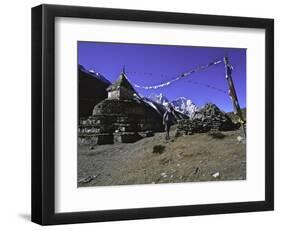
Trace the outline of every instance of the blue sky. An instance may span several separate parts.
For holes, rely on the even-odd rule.
[[[113,82],[117,79],[124,65],[129,80],[138,85],[147,86],[161,84],[176,77],[180,74],[202,65],[208,64],[212,61],[220,59],[227,55],[234,68],[232,77],[235,85],[239,102],[241,107],[246,107],[246,49],[234,48],[200,47],[184,46],[151,45],[95,42],[90,42],[78,41],[78,63],[82,65],[89,70],[94,70],[102,74],[109,80]],[[222,63],[198,72],[162,88],[148,90],[136,88],[139,94],[144,96],[148,96],[153,93],[157,94],[162,93],[171,101],[180,97],[185,97],[192,100],[196,105],[201,106],[208,102],[212,102],[216,104],[225,111],[233,111],[231,100],[228,95],[216,89],[227,91],[228,89],[227,82],[225,78],[224,64]],[[215,89],[208,87],[206,85],[214,87]]]

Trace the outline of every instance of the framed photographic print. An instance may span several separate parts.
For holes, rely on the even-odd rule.
[[[40,5],[32,9],[32,221],[44,225],[121,220],[274,210],[274,20],[269,19],[161,12],[52,5]]]

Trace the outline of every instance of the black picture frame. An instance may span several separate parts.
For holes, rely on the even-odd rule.
[[[178,13],[102,8],[53,5],[41,5],[32,8],[32,210],[32,221],[42,225],[65,224],[89,222],[110,221],[150,218],[156,218],[186,216],[244,212],[274,210],[274,204],[274,20],[270,19],[239,17]],[[265,90],[266,94],[265,103],[266,126],[265,151],[265,201],[212,204],[148,208],[80,212],[64,213],[55,213],[55,106],[55,48],[54,44],[55,30],[55,17],[121,20],[130,21],[164,23],[220,26],[250,28],[258,28],[265,29]]]

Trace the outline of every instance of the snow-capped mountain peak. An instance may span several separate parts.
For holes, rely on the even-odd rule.
[[[154,101],[159,104],[166,106],[169,102],[169,101],[161,92],[159,95],[155,94],[151,94],[149,97],[149,99],[153,100]]]
[[[83,66],[79,64],[78,66],[79,70],[92,76],[93,77],[98,79],[102,81],[107,84],[111,84],[112,83],[108,80],[101,74],[92,69],[88,70]]]
[[[150,100],[152,100],[157,103],[165,106],[170,103],[174,108],[176,110],[191,117],[193,116],[195,112],[199,110],[199,109],[191,100],[184,97],[180,97],[170,102],[169,101],[161,92],[159,95],[155,94],[151,94],[149,97]]]
[[[177,99],[172,101],[171,104],[174,106],[175,110],[179,111],[190,116],[191,117],[193,116],[195,112],[199,110],[199,108],[189,99],[184,98],[186,97],[181,97]]]

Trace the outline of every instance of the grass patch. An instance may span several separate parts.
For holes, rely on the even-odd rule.
[[[213,138],[218,139],[222,139],[226,137],[227,136],[222,133],[218,131],[211,131],[207,134]]]
[[[161,145],[157,145],[153,146],[153,153],[162,154],[164,152],[165,148],[165,146]]]

